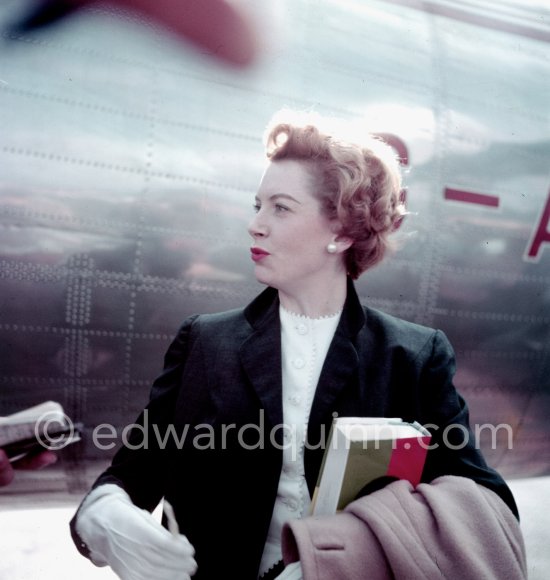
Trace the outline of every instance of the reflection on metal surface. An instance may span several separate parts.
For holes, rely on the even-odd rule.
[[[494,447],[488,432],[481,441],[488,460],[507,477],[550,474],[547,418],[550,412],[550,255],[546,207],[549,189],[550,72],[545,41],[489,29],[408,7],[371,0],[367,9],[355,12],[335,1],[322,6],[304,0],[287,3],[281,43],[252,69],[236,74],[124,14],[117,16],[105,8],[83,9],[79,15],[47,32],[5,37],[0,57],[0,415],[46,399],[59,399],[73,420],[85,423],[84,442],[63,450],[57,468],[27,475],[1,492],[0,501],[22,492],[81,493],[111,454],[92,445],[90,434],[98,424],[112,423],[120,428],[132,421],[146,401],[151,382],[159,371],[165,349],[183,318],[192,313],[216,311],[241,306],[259,291],[248,256],[247,223],[252,214],[252,201],[264,164],[261,135],[272,113],[283,106],[310,108],[351,119],[369,119],[374,131],[392,134],[406,146],[408,215],[398,233],[402,249],[360,280],[358,288],[363,301],[407,319],[443,328],[455,346],[458,358],[457,385],[469,401],[473,423],[513,426],[515,447],[509,450],[500,431]],[[498,208],[447,199],[450,190],[499,198]],[[0,24],[10,21],[19,4],[13,0],[0,7]],[[537,261],[523,259],[538,231]]]

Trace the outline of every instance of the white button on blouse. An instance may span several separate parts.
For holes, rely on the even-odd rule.
[[[293,366],[297,369],[303,369],[306,363],[302,358],[295,358],[292,362]]]
[[[301,335],[307,334],[308,332],[308,328],[306,324],[304,323],[298,323],[296,327],[297,332]]]

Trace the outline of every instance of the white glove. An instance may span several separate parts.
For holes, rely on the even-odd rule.
[[[193,547],[184,535],[175,536],[163,527],[149,512],[134,505],[126,492],[115,484],[105,484],[96,488],[87,496],[78,513],[76,530],[91,552],[91,561],[98,566],[109,565],[122,580],[188,580],[197,570]]]

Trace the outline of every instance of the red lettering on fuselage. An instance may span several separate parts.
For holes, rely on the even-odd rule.
[[[378,137],[389,145],[397,152],[398,156],[399,163],[404,166],[407,166],[409,162],[409,158],[408,149],[406,145],[402,139],[395,135],[390,133],[374,133],[374,135]]]
[[[542,212],[535,230],[535,232],[531,240],[528,245],[525,255],[525,259],[529,261],[538,261],[543,248],[543,244],[550,244],[550,233],[549,229],[550,219],[550,191],[549,191],[544,208]]]
[[[473,192],[446,187],[444,191],[444,199],[481,205],[498,208],[500,200],[498,196],[491,195]]]
[[[550,244],[550,190],[549,192],[546,201],[530,241],[527,246],[524,256],[524,260],[534,262],[539,260],[545,244]],[[492,208],[499,208],[500,204],[500,199],[498,196],[476,192],[468,191],[449,187],[445,187],[443,193],[444,199],[451,201],[456,201],[484,206]],[[401,138],[391,133],[375,133],[375,135],[384,141],[396,151],[399,162],[402,166],[409,166],[409,154],[407,146]],[[400,200],[405,203],[407,194],[406,189],[402,189],[400,193]],[[396,223],[395,229],[400,228],[403,218]]]

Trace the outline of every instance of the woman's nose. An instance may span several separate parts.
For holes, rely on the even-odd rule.
[[[254,238],[260,237],[264,237],[267,233],[267,227],[262,218],[260,214],[261,210],[255,214],[255,215],[249,223],[248,226],[248,233]]]

